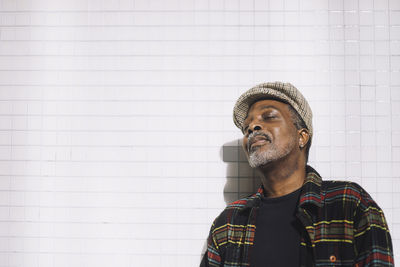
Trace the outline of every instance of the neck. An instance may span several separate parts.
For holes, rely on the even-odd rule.
[[[286,160],[274,162],[268,164],[257,169],[261,176],[261,181],[263,185],[264,189],[264,193],[266,197],[278,197],[283,196],[295,191],[300,188],[303,184],[306,176],[306,164],[304,160],[299,160],[298,158],[294,160]]]

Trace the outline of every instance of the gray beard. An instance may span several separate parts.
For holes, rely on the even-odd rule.
[[[273,144],[269,143],[270,148],[267,150],[262,150],[262,146],[258,147],[257,147],[253,150],[250,151],[248,160],[249,164],[252,168],[256,168],[277,160],[282,158],[288,155],[294,147],[295,143],[294,139],[289,143],[288,142],[287,146],[280,150]]]

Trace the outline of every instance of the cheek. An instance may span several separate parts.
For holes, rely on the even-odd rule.
[[[298,139],[297,132],[288,132],[286,136],[287,139],[286,140],[287,145],[292,145],[296,144],[296,141],[298,144]]]
[[[294,139],[295,141],[297,136],[297,130],[296,132],[295,128],[285,127],[278,127],[280,128],[275,128],[272,132],[273,135],[275,139],[275,143],[278,144],[284,145],[286,143],[292,143]]]

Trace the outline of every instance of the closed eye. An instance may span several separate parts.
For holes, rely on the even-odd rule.
[[[277,117],[273,114],[269,113],[264,113],[262,116],[263,120],[267,120],[272,119]]]

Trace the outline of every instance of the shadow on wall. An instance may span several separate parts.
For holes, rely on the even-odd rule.
[[[227,164],[226,175],[226,181],[223,192],[225,204],[228,204],[241,198],[255,193],[260,185],[260,179],[256,175],[254,170],[249,165],[244,151],[242,147],[242,140],[238,139],[224,144],[221,148],[220,155],[223,162]],[[207,244],[207,239],[203,246],[200,267],[205,266],[203,254],[206,252]]]
[[[249,165],[244,151],[242,147],[242,140],[238,139],[224,144],[221,150],[221,155],[223,162],[227,163],[226,179],[226,183],[224,187],[224,199],[227,205],[228,204],[241,198],[249,195],[255,193],[258,188],[260,184],[260,179],[256,176],[255,172]]]

